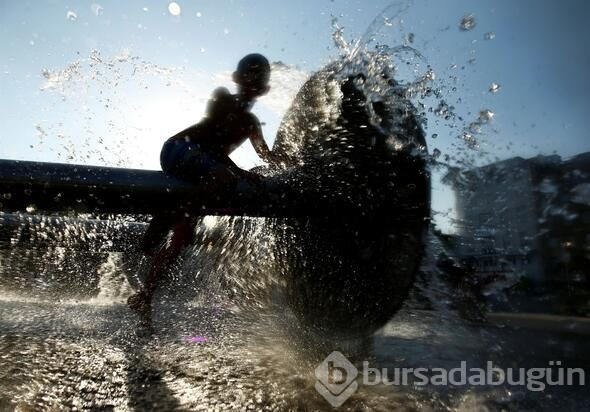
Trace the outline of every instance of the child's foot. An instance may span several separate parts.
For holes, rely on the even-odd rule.
[[[143,292],[138,292],[128,298],[127,303],[130,308],[137,314],[140,320],[141,325],[146,328],[152,329],[152,320],[151,299]]]

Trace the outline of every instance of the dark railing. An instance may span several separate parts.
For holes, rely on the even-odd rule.
[[[67,212],[149,214],[183,205],[190,209],[193,215],[237,215],[279,217],[310,215],[318,213],[317,202],[303,202],[302,197],[279,179],[266,179],[261,184],[249,184],[245,181],[229,187],[208,180],[197,186],[166,175],[160,171],[156,171],[12,160],[0,160],[0,211],[8,212],[34,210],[49,212]]]

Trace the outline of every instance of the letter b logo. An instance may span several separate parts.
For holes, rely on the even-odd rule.
[[[316,368],[315,373],[318,380],[315,385],[316,390],[333,406],[337,407],[341,405],[355,392],[358,387],[358,383],[354,381],[358,374],[357,368],[340,352],[334,351]]]
[[[346,382],[347,378],[347,372],[344,367],[334,366],[334,361],[328,361],[328,383],[332,385],[341,385]]]

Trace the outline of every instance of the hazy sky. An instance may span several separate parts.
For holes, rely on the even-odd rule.
[[[228,75],[243,54],[256,51],[266,54],[271,61],[282,61],[294,69],[274,77],[273,92],[253,109],[264,123],[267,140],[272,141],[284,110],[306,74],[326,64],[337,52],[333,44],[331,18],[336,17],[348,40],[361,36],[372,21],[391,1],[308,0],[302,1],[268,1],[177,0],[179,8],[171,7],[169,1],[123,1],[0,0],[0,109],[3,113],[0,158],[28,159],[157,168],[160,144],[170,135],[199,120],[211,89],[221,84],[230,85]],[[402,44],[406,35],[413,34],[415,47],[434,69],[444,99],[463,120],[445,121],[431,116],[427,130],[431,150],[437,148],[457,160],[486,153],[479,163],[507,157],[557,153],[567,157],[590,149],[590,139],[584,122],[590,113],[590,36],[586,25],[590,19],[590,3],[582,0],[547,1],[541,0],[447,0],[420,0],[396,3],[408,7],[401,26],[388,29],[386,40],[392,45]],[[457,136],[484,109],[491,110],[495,117],[478,138],[481,151],[469,150]],[[247,146],[236,153],[236,161],[249,167],[258,161]],[[474,15],[476,26],[470,31],[460,31],[459,22],[467,14]],[[501,85],[497,94],[487,91],[493,82]],[[450,205],[443,198],[438,206],[444,209]]]

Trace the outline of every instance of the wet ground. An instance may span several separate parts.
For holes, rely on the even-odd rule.
[[[590,369],[589,335],[561,331],[469,324],[457,318],[452,312],[405,309],[374,337],[363,343],[344,345],[324,339],[323,344],[312,344],[290,315],[278,308],[267,314],[238,312],[225,304],[209,306],[160,304],[156,309],[155,336],[144,336],[138,332],[135,320],[124,305],[68,302],[40,302],[14,298],[0,301],[0,410],[36,411],[41,410],[115,410],[120,411],[171,410],[334,410],[315,390],[315,367],[333,350],[339,349],[359,367],[364,359],[376,368],[457,368],[463,360],[471,367],[484,367],[488,359],[500,367],[548,367],[549,360],[561,360],[563,366]],[[584,386],[549,386],[542,392],[532,392],[523,387],[495,386],[407,386],[363,385],[359,374],[359,389],[338,409],[345,410],[577,410],[590,410],[590,400]]]

